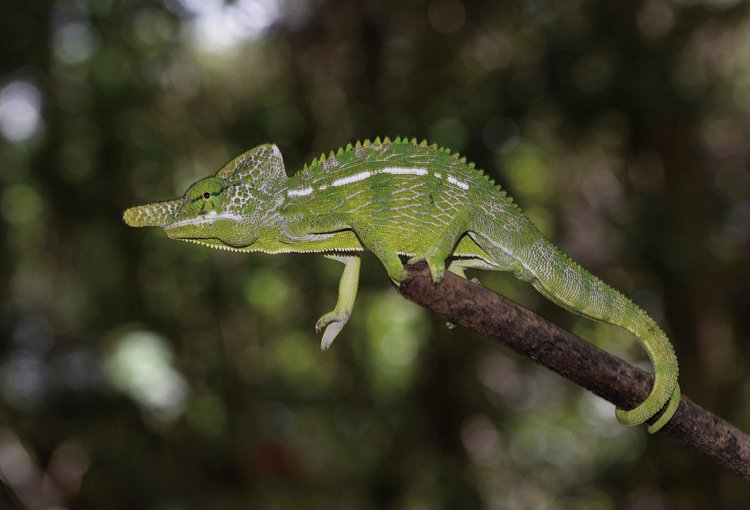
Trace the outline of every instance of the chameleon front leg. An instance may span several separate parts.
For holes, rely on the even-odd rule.
[[[328,349],[338,334],[349,320],[356,297],[357,292],[361,259],[358,255],[324,255],[327,258],[343,263],[345,267],[340,280],[338,298],[334,310],[324,315],[317,321],[315,328],[318,333],[324,330],[323,336],[321,342],[321,350],[324,351]]]
[[[397,285],[407,277],[407,273],[396,250],[390,246],[385,237],[364,222],[351,222],[351,227],[358,237],[365,249],[370,251],[378,258],[385,268],[390,279]]]
[[[363,247],[373,253],[381,262],[384,266],[388,275],[397,285],[406,278],[407,274],[395,249],[388,243],[386,238],[368,223],[369,218],[364,218],[360,221],[344,214],[320,214],[304,219],[297,228],[300,235],[307,235],[311,233],[327,233],[346,229],[350,229],[355,233]]]

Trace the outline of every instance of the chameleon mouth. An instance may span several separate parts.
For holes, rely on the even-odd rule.
[[[245,252],[256,251],[248,247],[236,247],[228,245],[224,243],[217,239],[211,238],[207,239],[182,238],[177,240],[179,240],[196,244],[219,250],[235,252]]]
[[[210,211],[208,213],[194,217],[180,220],[164,225],[164,229],[168,231],[179,228],[189,226],[196,226],[209,225],[219,220],[229,220],[239,222],[244,219],[240,216],[226,212],[218,213],[215,211]]]

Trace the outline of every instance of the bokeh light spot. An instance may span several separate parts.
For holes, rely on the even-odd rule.
[[[43,203],[41,198],[34,188],[25,184],[15,184],[8,187],[2,194],[0,198],[0,211],[4,220],[11,224],[18,226],[26,226],[38,221],[43,211]]]
[[[36,86],[26,81],[12,81],[0,90],[0,133],[7,139],[13,142],[22,142],[32,137],[39,130],[41,123],[41,95]]]
[[[190,37],[197,47],[204,51],[216,53],[230,49],[243,42],[257,40],[265,33],[267,29],[277,21],[281,14],[280,5],[274,0],[239,0],[235,2],[226,4],[219,0],[213,0],[206,2],[195,0],[179,0],[183,7],[193,15],[189,28]]]
[[[180,416],[184,409],[188,392],[188,386],[182,375],[172,366],[172,353],[165,339],[157,334],[147,331],[132,331],[123,335],[115,341],[104,362],[105,374],[112,385],[132,398],[148,412],[149,416],[163,422],[171,422]]]
[[[77,22],[65,24],[55,30],[54,37],[54,51],[57,58],[64,62],[72,64],[80,63],[89,59],[96,51],[98,47],[98,40],[89,24]]]
[[[265,269],[254,272],[246,288],[246,297],[253,308],[270,314],[284,309],[289,298],[290,290],[289,285],[278,272],[270,269]]]

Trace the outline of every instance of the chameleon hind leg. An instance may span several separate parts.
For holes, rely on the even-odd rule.
[[[471,266],[466,265],[460,260],[453,260],[448,264],[447,270],[461,277],[462,278],[467,279],[467,276],[465,274],[465,270]]]
[[[469,259],[453,259],[448,263],[447,271],[448,271],[481,287],[481,283],[479,279],[475,277],[469,279],[465,274],[465,269],[480,267],[473,261]],[[448,329],[453,329],[457,326],[454,322],[447,321],[445,324]]]
[[[433,281],[437,283],[443,280],[446,266],[446,260],[453,252],[457,244],[468,228],[468,222],[465,214],[461,214],[453,218],[440,235],[436,242],[424,253],[411,258],[408,262],[413,263],[423,260],[427,262]],[[459,264],[456,268],[460,271],[459,275],[464,277],[463,270],[464,265]]]
[[[477,261],[470,259],[452,259],[449,263],[446,269],[450,272],[470,281],[480,286],[481,286],[481,281],[475,277],[469,278],[465,273],[465,269],[494,269],[493,267],[482,263],[477,263]]]
[[[334,310],[322,316],[315,325],[316,332],[324,331],[321,343],[321,350],[327,350],[349,319],[357,294],[361,258],[357,255],[325,255],[326,258],[343,263],[345,267],[340,280],[338,298]]]

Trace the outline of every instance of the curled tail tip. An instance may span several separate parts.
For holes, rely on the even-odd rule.
[[[678,409],[681,399],[681,393],[679,385],[677,385],[668,403],[667,407],[659,418],[653,424],[648,426],[647,430],[650,434],[654,434],[670,421]]]
[[[644,408],[642,404],[636,408],[631,410],[616,409],[616,416],[619,422],[626,426],[635,426],[640,425],[659,413],[664,406],[663,405],[652,412],[648,406]],[[647,427],[647,431],[652,434],[658,431],[666,425],[674,415],[678,409],[681,398],[681,393],[679,385],[676,385],[670,397],[666,403],[666,407],[661,415],[655,422]],[[647,399],[644,404],[650,400]]]

